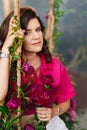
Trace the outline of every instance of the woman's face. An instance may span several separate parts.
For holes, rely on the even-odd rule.
[[[25,29],[24,42],[23,47],[24,51],[31,53],[36,53],[41,51],[42,50],[43,42],[43,33],[42,33],[40,24],[37,18],[35,18],[31,19],[28,23],[26,31]]]

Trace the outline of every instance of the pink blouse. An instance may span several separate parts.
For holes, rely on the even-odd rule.
[[[53,77],[52,88],[53,86],[56,91],[54,94],[54,96],[55,96],[57,100],[56,103],[58,104],[63,102],[74,97],[75,95],[75,90],[72,84],[68,73],[66,69],[62,63],[58,59],[54,57],[52,58],[52,62],[50,63],[46,63],[45,58],[42,54],[41,58],[42,64],[41,64],[39,76],[37,76],[35,71],[33,71],[33,76],[35,83],[40,84],[38,85],[42,84],[40,77],[43,75],[49,74],[50,75]],[[35,113],[35,109],[33,104],[29,102],[27,105],[28,106],[22,106],[22,108],[23,108],[25,112],[24,111],[24,115],[33,114]],[[29,75],[22,75],[22,86],[26,85],[25,84],[25,82],[29,82],[31,80]],[[12,85],[13,91],[16,91],[16,82],[11,82],[10,84]],[[10,90],[9,92],[8,90],[8,96],[9,94]],[[28,91],[29,87],[28,89],[25,91]]]

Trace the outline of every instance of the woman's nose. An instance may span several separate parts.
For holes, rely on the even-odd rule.
[[[33,34],[33,39],[35,39],[39,38],[39,34],[38,33],[34,31]]]

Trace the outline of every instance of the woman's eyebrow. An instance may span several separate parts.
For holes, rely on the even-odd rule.
[[[40,24],[38,27],[37,26],[35,30],[38,30],[36,29],[41,28]],[[26,31],[32,31],[32,29],[26,29]]]
[[[31,31],[31,29],[27,29],[24,31]]]
[[[36,30],[40,28],[41,30],[41,26],[38,26],[36,29]]]

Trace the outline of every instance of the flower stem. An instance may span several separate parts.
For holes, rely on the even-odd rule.
[[[43,122],[43,130],[46,130],[46,122]]]

